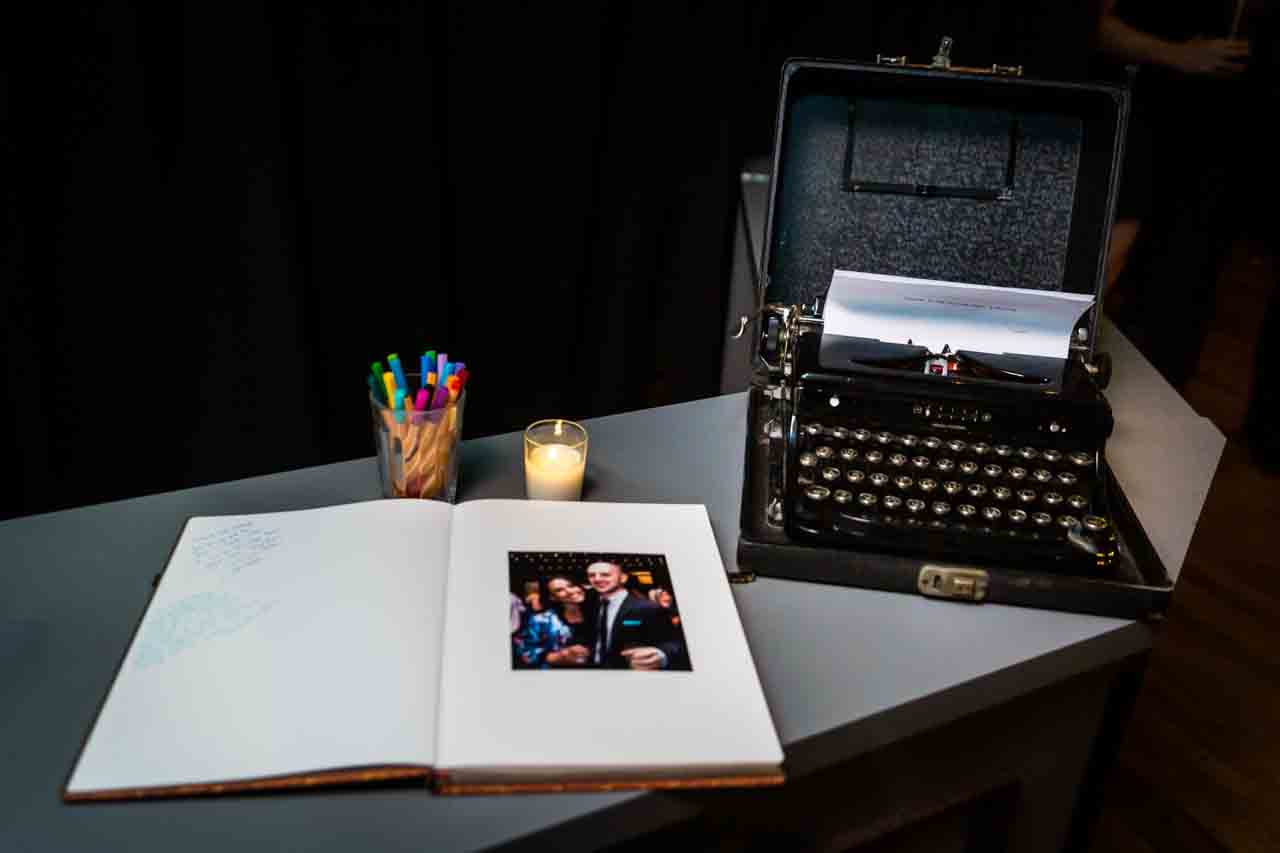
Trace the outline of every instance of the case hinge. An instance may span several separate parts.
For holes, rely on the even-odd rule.
[[[942,567],[926,564],[920,571],[918,578],[918,589],[924,596],[980,602],[985,599],[988,587],[989,575],[984,570]]]

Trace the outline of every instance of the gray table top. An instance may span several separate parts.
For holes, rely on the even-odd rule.
[[[376,498],[378,481],[372,459],[359,460],[20,519],[0,524],[0,679],[6,699],[0,703],[0,847],[7,849],[203,849],[303,847],[310,849],[469,849],[500,844],[574,821],[575,831],[558,839],[560,846],[598,846],[603,836],[576,827],[598,824],[616,841],[690,815],[689,799],[667,793],[435,798],[419,788],[348,790],[296,794],[67,806],[59,800],[62,787],[182,523],[190,516],[299,509]],[[974,606],[858,589],[766,579],[732,588],[793,776],[826,766],[1146,649],[1153,635],[1147,626],[1122,620],[994,605]],[[726,566],[734,571],[746,398],[738,394],[588,421],[591,444],[585,500],[706,504]],[[1166,562],[1179,565],[1222,447],[1221,436],[1173,395],[1137,353],[1120,338],[1112,398],[1118,425],[1110,456],[1138,459],[1129,475],[1117,464],[1118,474]],[[513,433],[463,443],[461,499],[523,496],[520,435]],[[1152,456],[1151,442],[1131,426],[1173,424]],[[1194,457],[1191,464],[1171,464],[1180,454]]]

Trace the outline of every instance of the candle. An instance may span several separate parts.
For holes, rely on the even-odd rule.
[[[525,431],[525,465],[527,498],[537,500],[580,500],[586,461],[587,442],[585,429],[571,421],[555,420],[535,423]]]

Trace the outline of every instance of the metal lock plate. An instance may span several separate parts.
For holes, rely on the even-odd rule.
[[[985,599],[988,585],[988,572],[981,570],[943,567],[926,564],[920,571],[918,578],[918,589],[924,596],[980,602]]]

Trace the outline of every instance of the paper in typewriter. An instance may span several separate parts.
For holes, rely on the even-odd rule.
[[[1074,325],[1095,300],[1088,295],[980,285],[836,270],[825,302],[823,335],[845,336],[926,347],[937,354],[946,346],[955,351],[1067,358]]]

